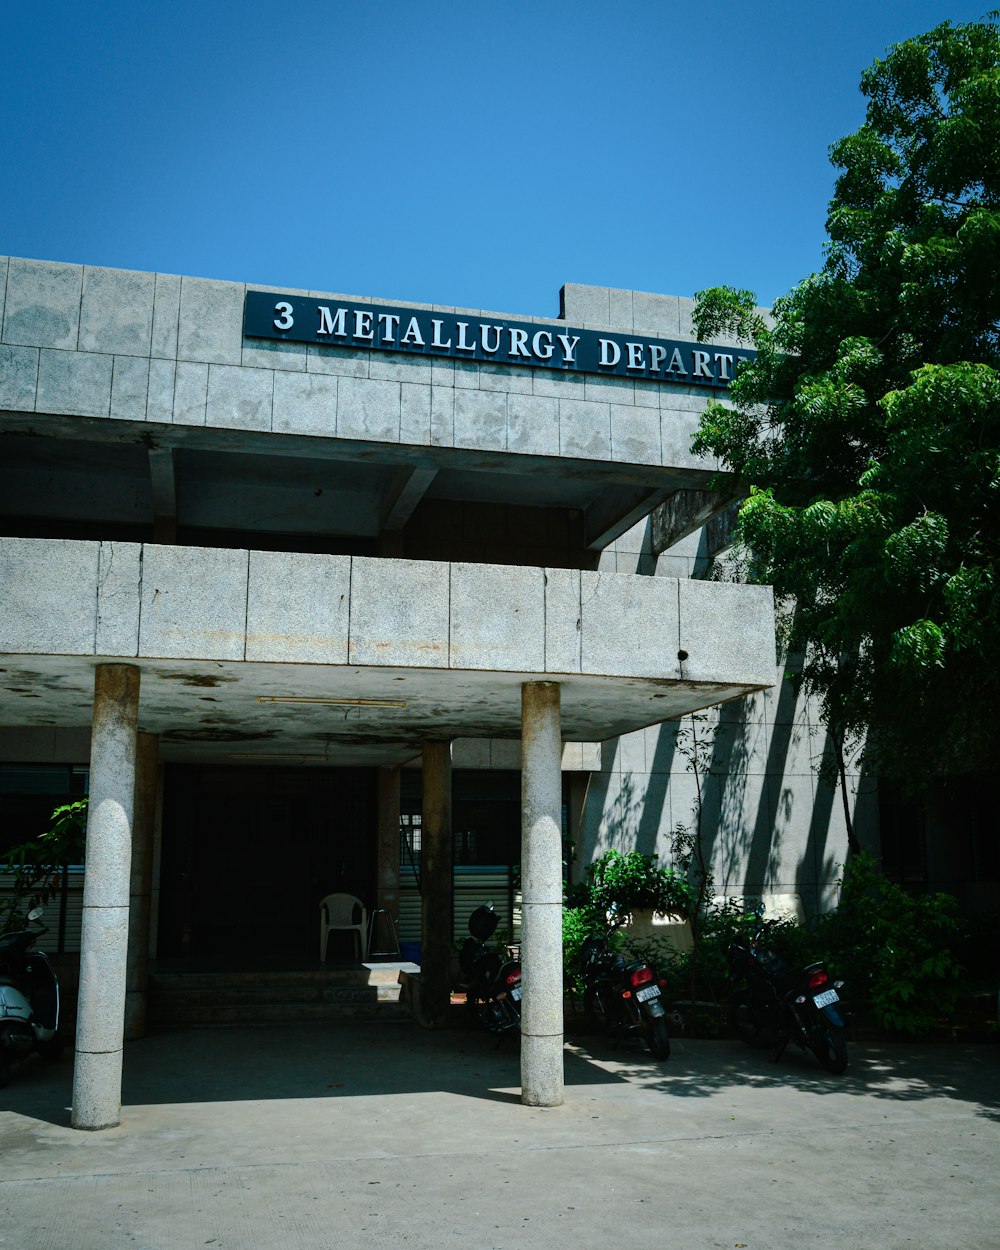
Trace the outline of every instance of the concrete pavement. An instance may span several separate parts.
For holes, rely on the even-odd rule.
[[[152,1037],[126,1045],[123,1123],[116,1129],[87,1134],[68,1127],[72,1062],[27,1064],[0,1095],[0,1250],[247,1250],[318,1250],[333,1247],[594,1248],[621,1246],[724,1250],[894,1250],[905,1247],[990,1250],[1000,1249],[1000,1048],[853,1044],[848,1074],[832,1078],[805,1055],[790,1049],[778,1064],[734,1041],[675,1041],[671,1060],[655,1064],[640,1046],[587,1037],[566,1046],[566,1105],[553,1110],[520,1106],[517,1044],[458,1029],[429,1033],[406,1022],[364,1025],[191,1030]]]

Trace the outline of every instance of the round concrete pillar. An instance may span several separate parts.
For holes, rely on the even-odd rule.
[[[399,921],[400,812],[401,772],[398,766],[378,768],[377,852],[378,878],[378,892],[375,906],[387,912],[398,936]],[[389,939],[388,926],[375,923],[372,936],[378,950],[390,949],[385,944]]]
[[[446,1022],[450,1000],[450,976],[452,933],[453,876],[452,869],[452,787],[450,742],[435,740],[423,743],[422,772],[423,790],[420,865],[421,901],[420,1022],[431,1027],[438,1027]]]
[[[556,682],[535,682],[522,685],[522,925],[521,944],[523,983],[521,1034],[522,1103],[534,1106],[557,1106],[563,1102],[563,1023],[561,765],[560,688]]]
[[[86,871],[83,904],[80,979],[71,1124],[76,1128],[92,1130],[112,1127],[120,1122],[122,1057],[128,942],[131,847],[136,763],[137,720],[140,674],[138,667],[106,663],[96,668],[90,770],[90,787],[86,841]]]

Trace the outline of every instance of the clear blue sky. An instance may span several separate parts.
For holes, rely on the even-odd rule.
[[[750,287],[767,303],[821,263],[823,224],[834,175],[826,150],[863,120],[859,73],[888,46],[938,23],[978,19],[990,5],[949,0],[766,0],[756,5],[719,0],[698,3],[513,0],[503,4],[341,0],[50,0],[36,5],[9,0],[2,18],[3,73],[0,77],[0,253],[540,315],[555,315],[560,284],[570,281],[682,294],[721,282]]]

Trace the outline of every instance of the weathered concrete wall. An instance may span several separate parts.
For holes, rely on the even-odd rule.
[[[711,774],[703,779],[703,840],[715,873],[717,893],[727,896],[767,897],[775,906],[807,913],[829,907],[835,899],[837,881],[848,850],[841,795],[816,774],[827,738],[816,708],[786,685],[697,714],[696,733],[710,746]],[[684,751],[692,736],[690,716],[605,742],[601,770],[590,774],[580,846],[582,864],[609,849],[638,849],[671,861],[671,833],[678,823],[693,829],[696,798],[695,783]],[[873,780],[853,771],[847,776],[853,817],[861,842],[875,848],[878,836],[877,792]]]
[[[0,257],[7,276],[0,339],[0,409],[346,439],[377,443],[455,448],[712,472],[718,462],[690,453],[690,437],[706,396],[702,389],[622,378],[559,374],[551,370],[245,339],[242,332],[245,284]],[[519,320],[561,329],[564,321],[517,316]],[[478,310],[443,309],[478,316],[505,316]],[[358,298],[310,291],[322,300]],[[632,330],[632,318],[619,327]]]
[[[208,659],[599,675],[764,686],[774,677],[772,602],[769,588],[630,577],[583,571],[83,541],[4,538],[0,540],[0,653]],[[689,652],[681,670],[678,650]]]
[[[848,850],[842,795],[817,774],[828,740],[816,702],[796,693],[780,667],[774,687],[698,714],[697,733],[710,747],[711,771],[703,792],[704,838],[720,895],[766,897],[773,906],[808,914],[831,907],[836,898],[838,878]],[[581,824],[580,863],[585,864],[608,849],[638,848],[670,862],[671,833],[677,824],[693,825],[696,794],[685,750],[691,739],[691,718],[685,717],[604,742],[601,762],[591,775]],[[601,554],[600,567],[627,573],[693,579],[692,588],[713,569],[703,531],[693,533],[657,558],[651,553],[649,524],[635,526]],[[847,776],[853,822],[862,844],[877,850],[879,833],[877,783],[852,765]]]

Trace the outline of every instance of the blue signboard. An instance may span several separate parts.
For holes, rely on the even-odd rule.
[[[751,350],[656,338],[610,330],[598,330],[457,313],[249,290],[246,295],[244,333],[247,337],[298,342],[334,347],[418,354],[423,356],[543,368],[566,372],[615,376],[703,387],[725,388],[732,379],[739,362],[755,355]]]

